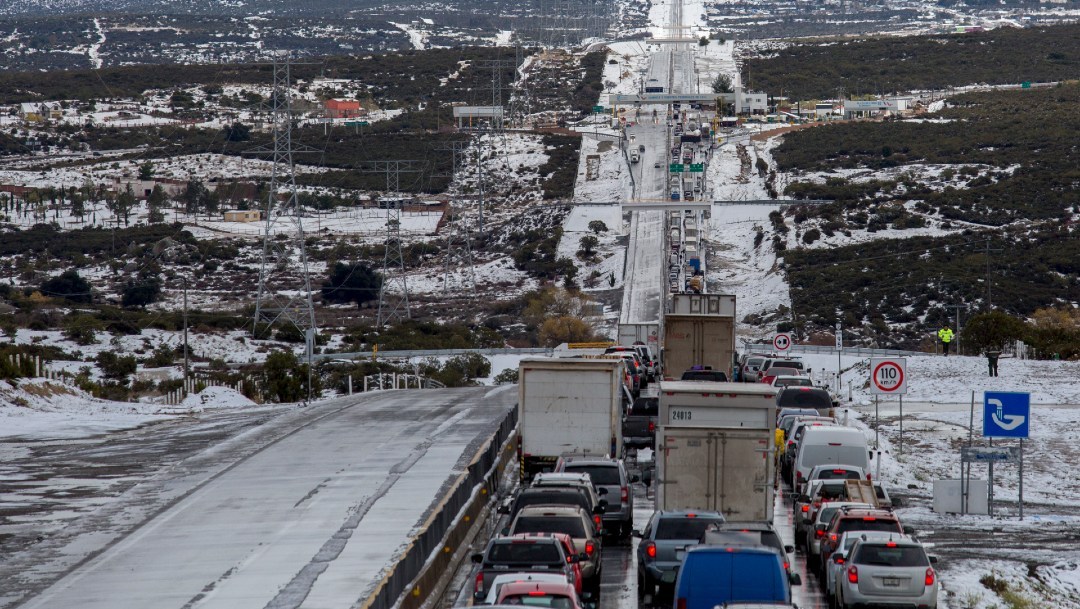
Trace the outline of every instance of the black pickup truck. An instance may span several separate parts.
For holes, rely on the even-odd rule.
[[[656,427],[658,418],[658,397],[642,397],[636,399],[623,421],[623,439],[624,445],[632,447],[642,447],[655,448]]]
[[[559,540],[554,537],[539,535],[517,535],[510,537],[498,537],[489,541],[484,551],[472,555],[472,562],[478,564],[479,568],[474,578],[474,601],[483,601],[495,577],[504,573],[546,571],[564,574],[569,582],[573,582],[575,575],[574,564],[581,560],[581,556],[567,556]]]

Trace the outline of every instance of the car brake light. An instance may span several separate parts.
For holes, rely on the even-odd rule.
[[[877,520],[876,517],[868,516],[862,518],[863,521],[875,521]]]
[[[857,584],[859,580],[858,577],[858,571],[856,565],[852,565],[848,568],[847,575],[848,581],[853,584]]]
[[[801,508],[801,511],[805,513],[809,512],[809,505],[804,504]]]
[[[483,591],[484,576],[482,570],[476,574],[474,592],[479,593]]]
[[[784,567],[785,571],[791,570],[790,569],[790,563],[786,561],[784,563]]]
[[[796,474],[796,476],[798,483],[802,483],[801,482],[803,478],[803,474],[801,472],[797,471]]]
[[[842,475],[846,473],[846,470],[840,469],[836,469],[832,470],[832,473],[840,475]]]
[[[819,538],[824,538],[825,534],[825,531],[820,529],[815,531],[815,536]]]
[[[645,549],[645,553],[648,558],[655,559],[657,554],[656,544],[650,541],[646,543]]]
[[[545,592],[538,590],[532,590],[534,591],[529,591],[528,596],[533,597],[540,597],[545,596]]]
[[[696,518],[696,513],[690,513],[686,514],[687,519],[688,518]]]
[[[835,560],[836,563],[841,565],[845,563],[845,559],[842,557],[837,557]]]
[[[687,602],[685,598],[678,598],[676,606],[676,609],[687,609]]]
[[[867,473],[866,478],[868,481],[872,480],[872,477],[870,473]]]
[[[898,546],[897,545],[895,542],[891,541],[890,541],[886,543],[886,547],[894,548]]]
[[[654,433],[655,431],[656,426],[655,422],[651,421],[648,424],[648,430],[650,433]]]
[[[600,515],[594,515],[593,518],[594,523],[598,531],[602,528],[602,520]]]
[[[829,536],[830,541],[835,542],[837,541],[838,536],[834,533]]]
[[[622,487],[621,488],[621,501],[625,503],[626,502],[628,501],[629,497],[628,487],[624,486]]]
[[[935,579],[935,573],[933,568],[927,568],[925,575],[924,583],[926,586],[930,586],[934,585]]]

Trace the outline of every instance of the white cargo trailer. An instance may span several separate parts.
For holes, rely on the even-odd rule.
[[[771,521],[773,517],[774,481],[771,432],[767,429],[668,426],[659,427],[656,443],[657,478],[656,510],[714,510],[723,514],[728,521]]]
[[[594,359],[575,358],[528,358],[520,360],[518,383],[519,387],[518,420],[519,440],[518,451],[522,480],[529,480],[536,473],[552,470],[559,456],[571,454],[622,457],[622,416],[630,396],[624,385],[625,366],[623,358]]]
[[[772,433],[775,428],[776,405],[775,400],[777,389],[769,385],[727,382],[677,381],[661,381],[659,388],[659,412],[658,425],[669,425],[703,427],[721,427],[765,429]]]

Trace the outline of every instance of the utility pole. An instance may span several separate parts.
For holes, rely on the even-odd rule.
[[[1000,248],[990,249],[990,240],[988,237],[985,242],[986,262],[986,273],[987,295],[987,309],[988,311],[992,309],[992,292],[991,269],[991,252],[999,252],[1004,251]]]
[[[956,304],[952,305],[944,305],[944,308],[951,308],[955,309],[956,317],[956,321],[955,325],[956,329],[956,353],[958,356],[961,352],[961,338],[960,315],[961,309],[967,309],[966,305],[960,304]]]
[[[186,277],[182,279],[183,283],[183,333],[184,375],[185,387],[189,376],[189,359],[188,336],[188,309],[187,292],[188,286]]]

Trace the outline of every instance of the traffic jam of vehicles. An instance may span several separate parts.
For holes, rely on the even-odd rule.
[[[520,604],[544,607],[619,607],[602,599],[603,552],[629,553],[640,606],[688,609],[749,606],[793,607],[792,587],[804,584],[793,562],[799,554],[829,607],[936,607],[939,585],[933,558],[893,511],[888,491],[872,479],[871,455],[863,432],[843,425],[835,416],[836,401],[828,391],[812,384],[801,359],[769,353],[734,353],[734,296],[676,293],[662,326],[619,328],[623,344],[563,344],[552,357],[522,359],[519,369],[518,487],[500,506],[498,531],[474,557],[473,604]],[[776,498],[777,489],[791,489],[793,542],[785,543],[774,512],[786,504]],[[651,517],[635,520],[635,485],[653,502]],[[645,340],[628,340],[662,330],[664,363]]]
[[[932,556],[894,513],[888,491],[874,481],[866,436],[836,419],[836,399],[827,389],[816,386],[800,358],[771,352],[735,352],[736,296],[706,293],[701,213],[673,208],[664,215],[668,272],[664,312],[651,323],[620,323],[614,343],[563,344],[550,357],[522,359],[518,371],[518,485],[499,505],[493,536],[473,554],[471,603],[583,609],[623,609],[633,603],[645,608],[692,609],[796,607],[793,587],[814,583],[815,595],[803,608],[937,607],[939,584]],[[697,145],[710,126],[695,110],[673,112],[670,184],[672,202],[700,197],[700,174],[676,172],[677,167],[708,161]],[[634,147],[631,162],[639,162],[641,149]],[[604,567],[624,572],[604,575]]]

